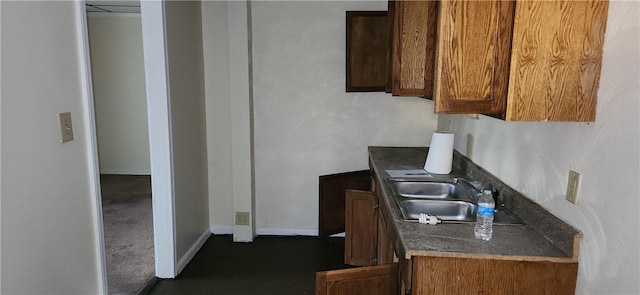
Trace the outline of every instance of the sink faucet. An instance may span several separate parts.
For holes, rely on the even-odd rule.
[[[473,189],[474,189],[476,193],[475,198],[476,200],[483,192],[484,188],[480,181],[470,181],[466,179],[459,177],[454,177],[453,179],[453,183],[465,182],[467,184]]]
[[[493,189],[491,184],[488,185],[488,187],[483,186],[481,182],[477,181],[470,181],[466,179],[459,177],[454,177],[453,179],[453,183],[464,182],[470,186],[475,192],[475,195],[470,196],[476,201],[477,201],[482,194],[485,189],[487,189],[491,191],[492,192],[492,196],[496,205],[496,209],[497,208],[499,204],[502,208],[504,205],[504,203],[499,203],[498,195],[499,193],[497,190]]]

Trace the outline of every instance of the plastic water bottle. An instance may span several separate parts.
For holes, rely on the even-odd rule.
[[[478,201],[477,205],[478,205],[477,209],[475,231],[475,238],[483,240],[488,241],[492,238],[492,227],[494,216],[495,203],[492,196],[492,192],[489,190],[484,190]]]

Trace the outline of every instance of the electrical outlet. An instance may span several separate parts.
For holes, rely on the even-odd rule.
[[[61,141],[62,143],[67,142],[73,140],[73,130],[71,118],[71,114],[70,112],[66,112],[64,113],[58,113],[58,118],[60,127],[61,137]]]
[[[249,212],[236,212],[235,220],[235,224],[238,225],[249,225]]]
[[[569,172],[569,176],[566,195],[566,199],[570,202],[574,204],[577,204],[579,192],[581,177],[581,175],[577,172],[570,170]]]

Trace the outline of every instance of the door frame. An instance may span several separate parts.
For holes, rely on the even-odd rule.
[[[141,17],[144,48],[145,82],[147,102],[151,172],[152,179],[155,271],[156,276],[162,278],[175,278],[177,271],[175,221],[174,183],[171,135],[171,114],[169,94],[166,39],[165,41],[164,5],[163,1],[141,1]],[[85,119],[82,123],[87,130],[88,137],[87,153],[89,169],[89,181],[92,190],[91,194],[94,202],[93,211],[95,227],[95,239],[97,258],[99,291],[107,295],[106,254],[104,240],[104,235],[96,127],[92,79],[87,16],[84,0],[76,1],[76,19],[80,60],[80,69]]]

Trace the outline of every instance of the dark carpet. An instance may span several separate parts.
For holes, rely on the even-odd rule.
[[[172,280],[159,280],[147,294],[199,294],[228,295],[259,294],[263,295],[276,294],[280,295],[293,294],[315,294],[315,272],[319,271],[348,268],[343,262],[344,256],[344,238],[288,237],[261,236],[256,238],[250,243],[234,243],[230,235],[212,235],[178,277]]]
[[[138,175],[101,175],[101,184],[106,257],[109,294],[138,294],[145,286],[150,279],[154,277],[155,270],[153,236],[151,186],[150,176]]]

